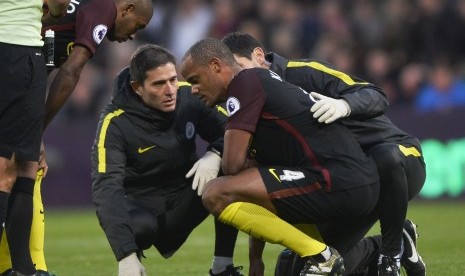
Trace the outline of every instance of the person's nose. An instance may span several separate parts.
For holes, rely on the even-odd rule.
[[[177,92],[177,85],[169,84],[167,87],[166,94],[171,97]]]

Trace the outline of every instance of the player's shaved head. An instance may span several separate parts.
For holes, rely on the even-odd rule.
[[[114,0],[116,5],[117,13],[114,24],[111,29],[108,30],[107,34],[107,38],[111,41],[115,41],[122,42],[134,39],[136,33],[140,30],[144,29],[151,19],[153,15],[153,5],[151,0]]]
[[[127,6],[131,5],[134,6],[134,9],[137,14],[144,16],[149,16],[151,19],[153,12],[153,4],[152,0],[115,0],[115,3],[120,6]]]
[[[143,15],[152,17],[153,13],[153,4],[152,0],[126,0],[128,1],[132,1],[135,3],[136,9],[137,12],[143,14]]]
[[[227,46],[217,39],[211,38],[206,38],[192,45],[183,57],[181,65],[181,73],[185,80],[192,85],[192,93],[198,96],[208,106],[212,106],[220,102],[224,102],[227,97],[227,87],[235,75],[242,70]]]

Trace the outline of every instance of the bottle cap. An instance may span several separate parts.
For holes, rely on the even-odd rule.
[[[53,30],[49,29],[50,30],[46,30],[45,35],[45,37],[54,37],[55,32]]]

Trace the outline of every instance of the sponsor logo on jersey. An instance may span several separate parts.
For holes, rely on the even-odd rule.
[[[228,116],[230,116],[232,115],[240,109],[240,103],[238,99],[234,97],[230,97],[227,99],[226,106],[228,114]]]
[[[274,168],[270,168],[269,171],[280,183],[281,181],[277,174],[276,175],[276,170]]]
[[[93,30],[93,37],[94,41],[98,44],[100,44],[104,38],[107,32],[107,26],[102,24],[98,24],[100,25],[95,26]]]
[[[193,123],[191,122],[187,122],[186,127],[186,136],[189,140],[190,139],[194,136],[195,132],[195,127]]]

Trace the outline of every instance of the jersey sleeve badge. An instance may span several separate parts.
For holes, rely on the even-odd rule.
[[[98,24],[100,25],[95,26],[93,30],[93,37],[94,41],[98,44],[100,44],[104,38],[107,32],[107,26],[102,24]]]
[[[236,112],[240,109],[240,103],[238,99],[234,97],[229,97],[227,100],[226,104],[228,115],[229,116],[233,115]]]

